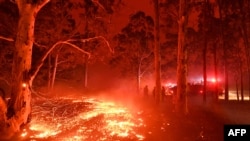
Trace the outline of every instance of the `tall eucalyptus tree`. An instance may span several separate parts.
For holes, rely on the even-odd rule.
[[[152,18],[141,11],[138,11],[130,17],[129,23],[123,28],[121,32],[114,37],[114,39],[117,43],[114,56],[110,63],[113,65],[117,66],[123,75],[129,77],[136,78],[137,92],[138,93],[139,93],[141,82],[141,78],[150,70],[153,52],[152,47],[154,37],[153,34],[154,23]]]
[[[188,113],[187,104],[187,53],[186,34],[187,25],[188,15],[187,9],[188,7],[188,1],[186,0],[180,0],[179,3],[179,9],[178,22],[179,26],[178,27],[178,42],[177,61],[177,94],[175,98],[175,107],[177,111],[183,113],[187,114]]]

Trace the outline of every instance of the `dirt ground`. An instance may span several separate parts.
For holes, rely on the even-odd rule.
[[[142,108],[147,109],[145,115],[146,122],[149,126],[147,133],[146,140],[148,141],[153,140],[162,141],[166,140],[173,141],[224,141],[224,135],[223,130],[225,124],[250,124],[250,102],[229,101],[227,102],[221,100],[216,103],[211,104],[211,102],[203,103],[201,97],[194,97],[189,99],[188,104],[189,114],[185,115],[180,115],[173,111],[174,108],[172,103],[171,98],[167,99],[162,103],[158,105],[155,104],[153,100],[145,99],[143,103]],[[151,129],[150,133],[148,131]],[[155,106],[148,106],[153,105]]]
[[[189,113],[186,115],[182,114],[178,114],[174,111],[174,107],[171,97],[166,97],[165,101],[161,102],[160,104],[156,104],[155,100],[151,96],[147,97],[125,98],[126,96],[122,95],[114,96],[110,95],[111,98],[109,100],[122,103],[125,107],[133,109],[136,114],[135,118],[140,118],[144,121],[144,125],[132,130],[132,132],[138,133],[144,137],[143,139],[139,139],[134,136],[120,137],[114,137],[104,134],[103,128],[105,121],[108,117],[110,121],[111,116],[105,117],[105,112],[90,120],[73,123],[83,131],[87,131],[88,132],[91,127],[91,131],[89,134],[81,133],[85,135],[90,135],[87,138],[92,141],[103,140],[104,135],[107,141],[135,141],[139,140],[150,141],[223,141],[224,139],[223,129],[225,124],[250,124],[250,101],[245,102],[233,101],[226,102],[221,100],[216,103],[211,104],[211,102],[203,103],[201,97],[193,97],[188,99],[188,105]],[[94,111],[90,108],[83,108],[92,103],[71,103],[67,98],[64,102],[60,100],[60,106],[69,105],[61,110],[57,112],[65,114],[65,108],[71,109],[79,108],[78,111],[87,112]],[[68,110],[68,115],[75,121],[78,114],[76,110]],[[67,133],[61,132],[58,136],[63,136],[69,133],[73,133],[77,129],[70,127],[70,123],[67,129]],[[38,139],[28,137],[28,138],[21,140],[41,140],[45,141],[49,140],[53,140],[53,137]],[[45,103],[39,103],[47,108],[53,110],[54,108],[44,104],[56,105],[50,101]],[[126,119],[123,115],[115,115],[114,119]],[[44,117],[46,118],[52,112],[44,111]],[[78,141],[85,140],[87,139],[80,139],[72,138],[71,141]],[[94,139],[92,138],[93,134],[100,134]],[[73,95],[63,95],[63,97],[69,97]],[[37,117],[33,117],[33,119],[43,116],[41,114]],[[70,121],[65,119],[65,124]],[[93,95],[84,95],[90,97]],[[64,127],[63,123],[60,127]],[[20,140],[20,133],[18,138]],[[75,111],[72,113],[69,111]],[[15,141],[18,139],[14,138]],[[137,119],[132,120],[137,121]],[[84,126],[87,128],[82,128]],[[96,96],[97,100],[98,96]]]

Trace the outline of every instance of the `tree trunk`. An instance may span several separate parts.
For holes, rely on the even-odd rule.
[[[240,25],[242,35],[244,42],[246,57],[247,65],[248,81],[248,92],[249,102],[250,100],[250,61],[249,44],[248,31],[247,21],[246,19],[248,18],[249,14],[247,16],[246,12],[247,14],[249,7],[250,6],[248,1],[247,0],[243,1],[242,3],[240,2],[238,3],[242,4],[241,7],[242,7],[241,10],[240,8],[242,17],[241,22],[241,27]]]
[[[13,61],[12,76],[12,80],[11,99],[10,104],[8,108],[8,118],[11,118],[15,121],[11,122],[13,127],[15,131],[19,130],[21,125],[27,123],[31,112],[31,92],[30,87],[32,86],[32,82],[30,80],[29,72],[31,68],[32,52],[33,41],[34,25],[35,19],[34,14],[35,16],[36,12],[32,7],[25,6],[25,9],[20,13],[20,17],[18,27],[17,37],[16,39],[14,57]]]
[[[15,44],[15,49],[13,59],[12,75],[11,98],[7,113],[8,121],[9,126],[7,126],[8,130],[12,133],[18,132],[22,126],[28,123],[30,119],[31,109],[31,94],[32,80],[30,74],[32,55],[33,39],[34,33],[34,29],[35,17],[37,13],[49,0],[39,1],[39,4],[27,3],[30,1],[22,0],[16,1],[18,6],[20,18],[19,19],[16,39]]]
[[[235,77],[235,81],[236,91],[237,101],[239,101],[239,87],[238,84],[239,86],[238,81],[238,77],[236,73]]]
[[[248,91],[249,97],[249,101],[250,99],[250,62],[249,47],[249,43],[247,33],[247,28],[246,30],[247,26],[246,28],[245,23],[243,23],[243,21],[246,21],[244,20],[242,21],[241,25],[242,23],[241,28],[241,32],[243,37],[245,50],[246,60],[247,65],[245,66],[247,66],[248,82],[248,87],[249,93]],[[242,93],[242,100],[244,100],[243,95]]]
[[[137,73],[137,93],[139,96],[140,92],[140,88],[141,78],[140,73],[141,75],[140,70],[140,63],[138,64]]]
[[[224,97],[225,101],[227,101],[229,100],[229,87],[228,76],[229,78],[228,72],[228,68],[227,57],[224,58],[224,64],[225,62],[224,66],[224,70],[225,82],[225,99]],[[227,49],[224,49],[224,55],[228,55],[227,54],[225,50]]]
[[[209,14],[207,13],[209,12],[208,9],[208,3],[206,0],[204,3],[203,11],[204,17],[203,28],[202,28],[204,39],[203,54],[203,101],[205,104],[207,97],[207,49],[208,43],[207,39],[208,41],[207,33],[209,28],[208,17]]]
[[[51,55],[49,55],[48,58],[48,93],[52,92],[51,91],[51,67],[52,69],[51,60]]]
[[[241,99],[243,100],[244,87],[243,76],[243,60],[244,60],[241,54],[240,47],[239,45],[239,48],[237,52],[237,58],[239,58],[238,61],[239,61],[239,65],[237,69],[238,69],[238,71],[240,78],[240,87]],[[239,89],[237,84],[237,99],[239,102]],[[235,77],[237,83],[238,83],[238,79],[236,75],[236,79]]]
[[[57,68],[58,64],[58,61],[59,53],[57,53],[55,57],[54,64],[53,63],[53,68],[51,80],[51,87],[50,87],[53,92],[54,86],[56,75]]]
[[[206,100],[207,90],[206,91],[207,85],[207,38],[206,34],[207,34],[204,30],[204,36],[205,40],[204,40],[203,55],[203,101],[205,104]]]
[[[136,87],[138,96],[140,94],[140,90],[141,80],[141,61],[142,63],[141,56],[141,51],[140,47],[139,40],[136,40],[135,45],[136,50],[137,48],[137,67],[136,80],[136,84],[137,86]]]
[[[240,79],[241,93],[241,100],[244,101],[244,89],[243,76],[243,70],[241,66],[240,69]]]
[[[214,67],[214,73],[216,82],[215,85],[215,100],[218,101],[219,97],[218,84],[219,86],[218,77],[218,70],[217,55],[217,46],[215,42],[213,48],[213,53]]]
[[[225,92],[225,96],[224,98],[227,102],[229,97],[228,82],[228,69],[227,54],[227,48],[225,46],[224,31],[223,25],[222,24],[223,20],[222,15],[222,5],[223,4],[219,3],[219,7],[220,23],[221,21],[220,26],[220,35],[221,45],[223,49],[224,57],[223,56],[224,68],[224,82]]]
[[[85,55],[84,57],[85,61],[84,66],[84,88],[88,88],[87,87],[88,82],[87,84],[88,80],[87,82],[88,78],[87,80],[88,72],[88,57],[89,59],[88,55]]]
[[[159,26],[159,4],[158,0],[154,0],[155,19],[155,42],[154,53],[155,61],[154,59],[155,63],[155,91],[156,99],[156,103],[159,103],[161,100],[161,63],[160,48],[159,37],[160,33]]]
[[[179,20],[178,22],[179,26],[178,33],[178,44],[177,63],[177,94],[175,100],[176,100],[175,109],[178,111],[176,112],[181,112],[186,114],[188,113],[187,104],[187,46],[185,40],[185,33],[187,21],[187,11],[186,4],[187,4],[185,0],[180,0],[179,5]]]

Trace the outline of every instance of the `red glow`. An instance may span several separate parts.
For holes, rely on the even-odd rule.
[[[33,108],[33,118],[30,126],[28,130],[23,130],[20,136],[23,138],[38,139],[60,138],[60,140],[68,140],[73,138],[76,140],[107,140],[114,137],[119,138],[128,138],[133,137],[137,140],[143,140],[144,136],[138,133],[135,129],[144,126],[143,120],[136,118],[136,114],[134,114],[128,109],[122,105],[107,101],[102,101],[90,98],[75,99],[65,98],[60,99],[52,99],[48,101],[39,101]]]
[[[216,78],[212,78],[211,81],[211,82],[216,83],[217,82]]]

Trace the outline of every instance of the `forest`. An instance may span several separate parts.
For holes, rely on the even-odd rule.
[[[124,93],[129,93],[128,97],[143,97],[144,86],[149,85],[150,93],[154,91],[154,104],[159,105],[167,97],[161,94],[163,87],[169,88],[169,84],[175,84],[176,92],[169,100],[174,110],[185,115],[189,115],[189,98],[190,84],[202,84],[202,95],[198,100],[203,104],[217,103],[222,100],[229,102],[233,96],[236,103],[250,101],[250,48],[249,44],[250,24],[250,1],[244,0],[148,0],[147,4],[152,8],[151,10],[135,9],[131,10],[130,1],[122,0],[0,0],[0,107],[0,132],[7,139],[12,138],[26,127],[32,121],[34,112],[41,99],[46,101],[66,95],[74,91],[79,91],[83,95],[96,95],[102,91]],[[73,105],[63,101],[70,105],[83,110],[89,102]],[[209,91],[211,82],[215,90],[212,95]],[[142,2],[134,2],[134,4],[143,7]],[[221,88],[224,94],[219,95]]]

